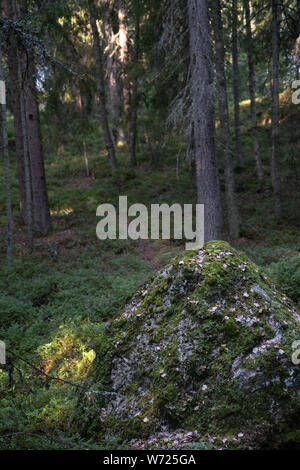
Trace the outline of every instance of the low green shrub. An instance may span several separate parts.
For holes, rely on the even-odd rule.
[[[295,302],[299,304],[300,298],[299,294],[300,292],[300,256],[298,255],[290,258],[285,258],[280,260],[279,262],[270,264],[269,266],[265,268],[266,273],[273,279],[281,290],[290,298]]]

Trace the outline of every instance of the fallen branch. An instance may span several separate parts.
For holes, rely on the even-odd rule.
[[[61,382],[77,388],[75,389],[79,389],[79,388],[83,389],[86,388],[80,385],[61,378],[52,376],[48,374],[42,370],[35,366],[31,363],[17,354],[9,350],[7,350],[7,353],[13,356],[22,361],[28,365],[33,369],[40,374],[45,376],[46,377],[50,380],[60,381]]]
[[[85,387],[81,385],[61,378],[53,376],[48,374],[31,363],[30,362],[19,355],[12,351],[7,349],[7,353],[11,355],[20,360],[28,365],[37,372],[42,375],[46,377],[50,380],[58,381],[76,388],[76,390],[80,389],[86,392],[90,393],[108,395],[119,395],[115,392],[113,392],[94,390],[90,390]]]

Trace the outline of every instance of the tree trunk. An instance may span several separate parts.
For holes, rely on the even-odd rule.
[[[212,53],[211,49],[209,25],[207,0],[188,0],[188,6],[191,72],[192,114],[194,128],[195,146],[196,172],[198,199],[198,204],[205,204],[204,233],[205,241],[221,239],[222,218],[221,199],[217,172],[215,142],[214,111],[213,85],[212,66]]]
[[[130,145],[129,141],[130,129],[130,85],[128,75],[128,65],[129,61],[128,44],[128,36],[127,13],[126,4],[125,0],[119,0],[118,7],[119,29],[119,40],[120,52],[121,74],[122,83],[124,108],[125,122],[125,128],[126,138],[128,149]]]
[[[131,92],[130,115],[130,122],[129,145],[129,164],[132,169],[136,166],[136,152],[137,130],[137,123],[138,101],[138,71],[139,49],[139,33],[140,29],[139,18],[139,13],[137,10],[136,14],[135,27],[135,40],[134,49],[132,57],[133,67],[132,88]]]
[[[300,65],[300,0],[296,0],[296,12],[297,26],[298,24],[297,31],[297,37],[295,45],[295,65],[296,69],[295,78],[297,80],[299,80]]]
[[[33,209],[32,186],[31,168],[30,161],[30,156],[29,152],[27,127],[26,116],[25,104],[24,89],[24,85],[22,79],[22,64],[21,60],[18,45],[16,48],[16,57],[18,77],[18,89],[20,116],[21,125],[22,133],[22,143],[24,166],[24,179],[25,183],[26,205],[26,219],[28,234],[28,246],[31,251],[34,247],[33,222]]]
[[[121,101],[120,87],[119,70],[120,69],[119,52],[117,48],[117,43],[110,20],[110,11],[106,13],[105,24],[105,31],[107,43],[107,57],[106,61],[109,87],[109,93],[110,99],[109,112],[112,125],[112,133],[115,145],[116,144],[124,139],[123,131],[121,125],[120,107]]]
[[[83,153],[83,158],[86,172],[86,176],[89,177],[90,175],[89,162],[88,158],[86,141],[85,134],[86,134],[85,129],[85,125],[87,121],[88,118],[85,107],[85,100],[83,96],[82,92],[79,87],[77,100],[80,117],[81,125],[83,130],[82,143],[82,147],[81,149]]]
[[[241,130],[240,117],[240,81],[239,64],[238,41],[238,34],[237,27],[238,15],[237,0],[233,0],[232,7],[232,50],[233,72],[233,83],[234,105],[234,115],[235,129],[236,149],[236,153],[238,160],[240,166],[243,166],[243,151]]]
[[[94,0],[88,0],[89,9],[90,17],[90,22],[92,30],[94,51],[95,56],[96,72],[96,76],[98,95],[100,107],[101,124],[103,129],[105,142],[112,173],[115,174],[117,171],[118,166],[115,154],[115,150],[109,126],[108,117],[106,98],[105,89],[105,83],[103,65],[103,55],[100,44],[100,40],[99,33],[96,20],[96,11],[95,4]]]
[[[10,171],[10,165],[8,145],[7,124],[6,107],[6,103],[4,99],[4,102],[1,102],[1,113],[2,135],[3,152],[5,172],[5,188],[6,202],[7,224],[7,259],[9,264],[12,264],[13,260],[13,222],[12,215],[11,194]],[[4,74],[2,62],[2,50],[0,45],[0,80],[4,82]]]
[[[18,177],[20,186],[21,208],[21,213],[28,226],[29,247],[33,248],[33,230],[42,235],[47,234],[51,229],[51,221],[48,200],[44,167],[43,151],[35,77],[36,76],[33,52],[25,50],[23,46],[12,35],[8,41],[8,59],[12,96],[15,132],[16,132],[16,153],[18,164]],[[27,2],[23,1],[19,6],[19,12],[15,1],[3,0],[3,15],[10,19],[16,19],[19,15],[27,13]]]
[[[24,172],[21,176],[22,185],[24,181],[24,218],[27,225],[27,241],[29,249],[32,250],[34,246],[33,223],[33,212],[32,189],[32,184],[30,168],[30,159],[28,147],[28,140],[26,120],[25,100],[24,93],[24,84],[22,74],[22,64],[24,65],[26,60],[25,51],[19,47],[18,41],[14,38],[9,38],[9,52],[11,49],[14,53],[10,56],[11,62],[9,60],[11,84],[16,88],[13,91],[15,99],[16,108],[13,109],[14,115],[14,119],[17,123],[15,127],[19,133],[16,137],[20,140],[17,146],[19,145],[21,163],[18,170]],[[5,1],[3,3],[4,12],[7,17],[16,21],[17,15],[17,9],[15,0],[13,2]]]
[[[262,183],[264,179],[264,173],[262,164],[260,148],[259,143],[259,139],[257,118],[256,103],[256,87],[255,64],[255,60],[252,34],[250,12],[249,0],[243,0],[244,8],[245,9],[246,23],[248,57],[249,77],[249,90],[251,106],[252,131],[253,139],[253,143],[254,153],[256,164],[257,170],[258,180]]]
[[[271,175],[274,199],[274,210],[276,218],[280,217],[281,210],[280,189],[280,171],[279,166],[280,162],[279,133],[279,69],[280,51],[279,47],[280,25],[280,5],[279,0],[272,0],[272,137],[271,160]]]
[[[26,223],[26,199],[25,176],[24,159],[22,126],[21,117],[18,74],[18,66],[16,58],[17,54],[17,48],[16,41],[11,37],[9,37],[7,43],[7,57],[10,82],[10,92],[12,109],[14,118],[15,146],[17,165],[17,175],[19,184],[20,198],[20,215],[23,222]],[[12,2],[9,0],[2,0],[2,13],[4,18],[11,19],[14,17],[12,6]]]
[[[225,51],[221,12],[220,0],[214,0],[212,3],[211,14],[214,33],[215,45],[215,62],[218,93],[219,115],[220,120],[221,148],[225,158],[225,176],[228,225],[231,238],[239,238],[239,216],[237,203],[235,193],[235,186],[231,142],[227,90],[225,68]]]
[[[27,128],[28,144],[32,192],[34,232],[40,235],[46,235],[52,228],[46,183],[42,137],[40,123],[40,118],[36,87],[36,72],[33,54],[27,53],[28,63],[26,66],[28,75],[25,79],[24,90],[25,102],[26,120],[25,124]]]

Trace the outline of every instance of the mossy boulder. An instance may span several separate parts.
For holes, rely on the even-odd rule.
[[[120,316],[112,321],[94,345],[97,355],[88,379],[88,391],[82,394],[76,419],[89,435],[98,433],[99,438],[118,434],[125,439],[150,435],[156,432],[180,429],[198,431],[201,436],[216,436],[226,442],[231,439],[241,447],[262,447],[300,444],[299,434],[300,402],[300,366],[292,363],[293,341],[300,340],[300,318],[290,301],[276,289],[272,282],[243,254],[233,249],[225,242],[209,242],[199,251],[187,252],[177,258],[137,293]]]

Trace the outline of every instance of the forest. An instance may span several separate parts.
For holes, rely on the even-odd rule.
[[[0,8],[0,350],[0,450],[96,450],[100,451],[300,449],[300,235],[300,0],[0,0]],[[155,211],[158,225],[153,228]]]

